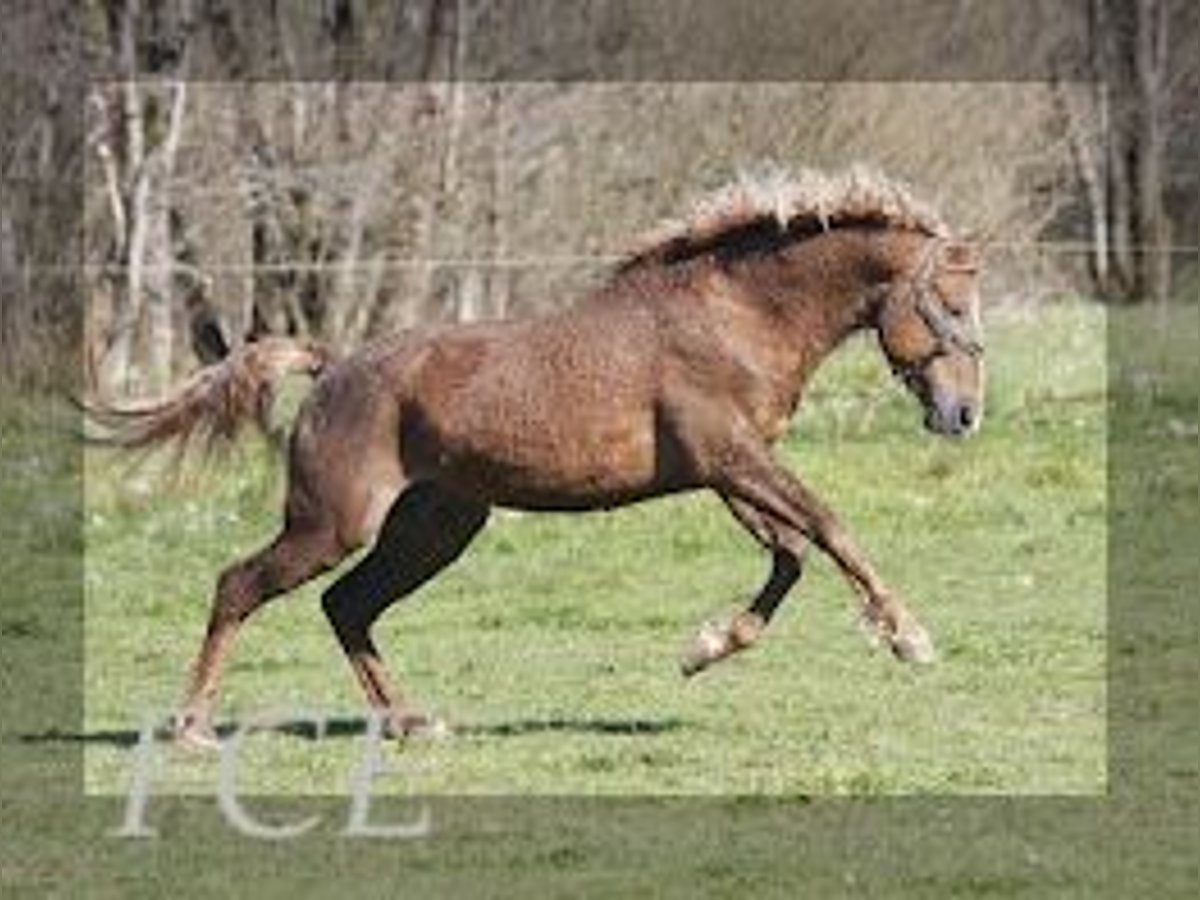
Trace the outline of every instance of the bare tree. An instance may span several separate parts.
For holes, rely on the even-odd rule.
[[[1079,181],[1083,186],[1092,224],[1092,272],[1098,291],[1108,297],[1167,299],[1171,285],[1172,225],[1165,201],[1169,180],[1167,157],[1174,70],[1169,52],[1170,22],[1183,8],[1170,0],[1089,0],[1089,56],[1086,65],[1093,87],[1088,96],[1078,87],[1059,86],[1059,96],[1070,137]]]
[[[1179,154],[1178,44],[1163,21],[1185,7],[1184,0],[1088,0],[1093,41],[1077,41],[1059,84],[901,83],[502,83],[473,68],[477,48],[496,38],[487,23],[497,7],[483,0],[424,0],[394,12],[357,0],[329,0],[291,16],[277,3],[256,17],[230,0],[204,0],[195,7],[208,39],[179,42],[159,0],[102,0],[119,80],[96,88],[90,110],[95,156],[89,181],[88,252],[120,264],[121,278],[93,284],[90,331],[104,335],[111,390],[152,388],[170,368],[214,358],[237,342],[264,333],[312,333],[345,346],[430,318],[465,320],[553,309],[595,276],[638,230],[684,208],[689,198],[762,161],[835,168],[856,160],[876,164],[915,183],[958,227],[982,229],[1017,248],[993,251],[992,290],[1021,297],[1070,284],[1035,244],[1085,228],[1094,249],[1092,279],[1110,295],[1167,294],[1170,224],[1195,190],[1172,178],[1171,153]],[[405,40],[404,84],[357,83],[365,41]],[[577,23],[556,25],[555,38],[579,46],[583,70],[635,38],[620,27],[589,38],[590,11]],[[280,81],[182,85],[183,50],[236,79],[269,66]],[[848,61],[887,52],[888,33],[861,27],[842,49]],[[0,252],[6,291],[16,290],[22,250],[0,215]],[[304,81],[296,67],[314,52],[329,65],[327,82]],[[930,45],[946,55],[967,52],[930,19]],[[1036,31],[1047,48],[1069,39],[1074,22]],[[510,255],[536,259],[533,265],[510,266]],[[0,334],[17,330],[5,309]]]
[[[92,142],[104,180],[113,227],[109,264],[111,315],[98,369],[99,389],[105,393],[124,393],[140,385],[162,391],[172,378],[172,352],[175,342],[175,263],[172,238],[170,189],[182,134],[186,104],[186,76],[187,40],[191,27],[188,4],[184,4],[172,55],[157,57],[171,80],[143,80],[139,46],[141,8],[139,0],[127,0],[109,5],[112,41],[124,82],[92,93],[92,107],[98,119]],[[133,361],[139,337],[147,346],[145,374],[139,377]]]
[[[1135,287],[1138,295],[1165,301],[1170,288],[1171,226],[1164,207],[1168,60],[1168,0],[1137,0],[1134,55],[1138,115],[1131,143],[1135,162],[1136,188],[1136,228],[1144,251],[1139,257]]]

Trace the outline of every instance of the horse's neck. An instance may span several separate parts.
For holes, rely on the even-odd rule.
[[[741,272],[742,279],[752,293],[757,293],[780,333],[794,350],[789,379],[802,386],[821,362],[850,335],[868,325],[873,294],[872,273],[880,271],[889,263],[890,248],[885,233],[834,230],[808,239],[784,252],[776,259],[764,258],[758,264],[751,262]]]

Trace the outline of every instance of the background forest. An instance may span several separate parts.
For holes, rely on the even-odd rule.
[[[312,334],[349,348],[377,333],[423,321],[522,315],[571,301],[636,235],[702,193],[761,163],[832,168],[867,161],[907,180],[958,228],[991,239],[988,299],[1033,302],[1067,292],[1120,302],[1196,293],[1200,72],[1187,43],[1200,17],[1194,4],[1173,0],[1025,4],[1030,16],[998,15],[999,4],[926,4],[891,12],[909,39],[875,26],[879,5],[808,4],[795,14],[802,35],[825,34],[817,71],[876,80],[714,81],[663,65],[665,81],[645,80],[644,35],[669,33],[669,5],[581,4],[577,16],[534,21],[486,0],[424,0],[396,5],[347,0],[245,7],[216,0],[95,0],[68,14],[30,5],[6,31],[2,194],[0,198],[0,367],[10,380],[45,381],[77,367],[71,347],[82,346],[84,388],[108,395],[157,393],[182,372],[219,358],[231,345],[264,333]],[[944,64],[938,81],[896,81],[913,36]],[[728,45],[776,23],[757,21],[753,8],[722,19]],[[1015,41],[1038,79],[1000,82]],[[552,81],[520,80],[541,48],[549,47]],[[43,74],[21,65],[36,55]]]

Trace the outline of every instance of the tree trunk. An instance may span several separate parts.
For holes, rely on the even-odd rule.
[[[489,304],[489,315],[500,320],[507,316],[513,273],[508,264],[509,246],[507,231],[508,189],[507,153],[508,149],[504,103],[505,88],[501,85],[490,85],[485,88],[483,131],[490,133],[491,152],[489,162],[490,170],[487,177],[487,191],[482,214],[485,218],[487,236],[486,243],[488,254],[493,261],[488,273],[486,294]]]
[[[420,262],[407,279],[411,284],[410,295],[399,300],[403,305],[396,317],[398,327],[406,328],[416,324],[422,307],[433,294],[436,272],[431,260],[439,254],[441,233],[438,226],[444,212],[447,195],[447,170],[454,166],[446,160],[454,155],[448,146],[450,129],[445,126],[446,110],[453,102],[455,67],[458,53],[457,38],[461,0],[430,0],[428,23],[418,75],[426,87],[415,100],[410,117],[414,131],[424,131],[434,135],[433,170],[429,178],[421,178],[422,190],[412,199],[416,214],[412,257]],[[448,18],[453,24],[447,28]]]
[[[182,131],[186,94],[186,82],[180,80],[170,87],[171,103],[166,135],[149,160],[149,167],[154,177],[156,194],[152,208],[147,211],[149,222],[147,228],[147,263],[145,280],[148,341],[148,386],[155,392],[165,391],[172,381],[172,363],[175,340],[175,286],[176,277],[171,224],[172,197],[170,187]]]
[[[113,314],[112,333],[100,374],[100,388],[105,395],[127,394],[134,386],[134,355],[136,334],[142,317],[143,289],[143,269],[147,227],[146,212],[149,188],[149,179],[145,159],[143,114],[141,93],[136,78],[134,19],[137,13],[137,0],[128,0],[122,27],[122,50],[127,81],[123,87],[124,179],[124,217],[125,233],[119,241],[121,250],[113,293]]]
[[[1083,86],[1059,82],[1055,86],[1055,95],[1064,120],[1076,174],[1084,190],[1092,239],[1089,266],[1093,288],[1103,295],[1109,288],[1109,211],[1104,159],[1107,130],[1105,125],[1107,97],[1104,84],[1100,83],[1090,95],[1092,109],[1081,109],[1080,93],[1084,90]]]
[[[12,366],[19,344],[18,303],[21,296],[19,288],[19,267],[15,225],[6,202],[0,200],[0,352],[0,366]],[[11,376],[13,371],[2,373]]]
[[[1107,139],[1108,189],[1111,245],[1112,250],[1108,293],[1128,296],[1135,285],[1134,234],[1130,180],[1129,151],[1126,128],[1113,127]]]
[[[1135,67],[1137,82],[1137,114],[1135,136],[1136,184],[1137,274],[1135,287],[1141,298],[1165,300],[1169,292],[1169,230],[1163,205],[1165,138],[1167,28],[1167,5],[1165,0],[1137,0]]]
[[[190,21],[184,21],[181,50],[172,63],[177,79],[172,88],[141,79],[138,56],[140,0],[127,0],[113,25],[120,30],[115,43],[124,80],[118,101],[96,96],[108,123],[119,122],[120,152],[116,153],[111,133],[97,145],[105,177],[107,193],[117,235],[111,261],[116,265],[111,294],[113,308],[111,332],[96,376],[101,393],[114,396],[145,388],[162,391],[170,384],[172,352],[175,341],[173,290],[174,266],[170,221],[171,211],[170,186],[182,131],[186,91],[181,71],[187,56],[187,39]],[[121,113],[115,116],[106,106],[120,102]],[[145,371],[139,371],[139,354],[144,354]],[[154,34],[153,40],[163,40],[163,34]]]
[[[1170,291],[1170,226],[1165,211],[1167,102],[1169,90],[1167,74],[1167,35],[1168,3],[1164,0],[1093,0],[1094,45],[1101,48],[1103,66],[1098,73],[1104,80],[1108,103],[1104,105],[1108,194],[1110,254],[1106,294],[1136,300],[1166,298]]]

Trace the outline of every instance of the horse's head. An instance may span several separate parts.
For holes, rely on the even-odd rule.
[[[879,309],[876,325],[882,348],[893,370],[924,406],[926,427],[939,434],[961,437],[977,429],[982,418],[984,374],[982,334],[977,281],[979,270],[977,251],[971,244],[931,238],[919,251],[917,266],[890,286]]]

